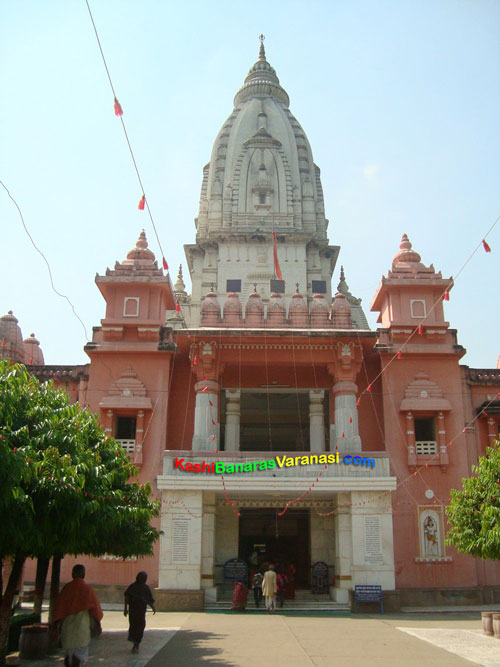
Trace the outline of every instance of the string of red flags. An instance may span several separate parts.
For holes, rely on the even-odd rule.
[[[145,209],[145,195],[143,194],[140,200],[138,205],[138,209],[142,211],[143,210]]]
[[[123,110],[121,105],[115,95],[114,100],[114,110],[115,116],[119,117],[123,116]]]
[[[486,253],[490,253],[491,252],[491,248],[488,243],[487,243],[485,239],[483,239],[482,242],[483,247]]]

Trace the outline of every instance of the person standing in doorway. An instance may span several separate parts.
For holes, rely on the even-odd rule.
[[[268,613],[274,613],[276,605],[277,579],[273,564],[271,563],[268,570],[264,575],[262,586],[262,593],[265,598],[266,606]]]
[[[253,576],[252,585],[254,597],[256,608],[259,608],[260,601],[262,600],[262,585],[264,577],[262,573],[258,570]]]
[[[133,642],[132,653],[137,653],[142,640],[146,623],[146,612],[148,604],[152,609],[154,614],[156,613],[154,602],[149,586],[146,585],[147,577],[147,573],[143,571],[137,574],[135,583],[131,584],[125,591],[124,615],[129,615],[129,626],[128,641]]]

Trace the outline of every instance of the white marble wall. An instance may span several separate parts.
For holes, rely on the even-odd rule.
[[[193,451],[216,451],[219,447],[218,401],[218,395],[214,393],[201,391],[196,394],[194,425],[194,431],[192,443],[192,447]],[[215,435],[215,440],[211,440],[213,435]],[[213,426],[212,420],[217,423]],[[213,407],[209,404],[213,402]]]
[[[390,493],[379,498],[380,493],[374,492],[354,492],[351,494],[353,506],[351,510],[352,524],[352,538],[353,550],[352,573],[352,587],[358,584],[381,585],[384,590],[395,590],[393,532],[392,509]],[[368,552],[366,529],[366,517],[378,517],[380,524],[380,538],[382,555],[379,561],[371,562]],[[364,500],[365,504],[361,505]]]
[[[218,506],[215,517],[215,573],[216,583],[223,583],[223,568],[217,566],[222,566],[228,559],[238,557],[239,520],[235,515],[231,507],[226,505],[222,506]]]
[[[334,516],[335,538],[335,587],[333,591],[333,596],[336,601],[340,603],[347,603],[349,600],[349,591],[352,587],[351,572],[353,553],[352,524],[350,507],[340,507],[345,503],[349,503],[351,499],[351,493],[339,493],[337,496],[337,501],[339,508]]]
[[[160,539],[159,588],[170,590],[199,590],[201,586],[202,527],[203,500],[201,491],[162,491],[162,498],[161,530],[164,532]],[[175,519],[186,519],[188,526],[188,541],[185,560],[174,557],[175,548],[173,536]],[[182,498],[182,502],[172,503]]]

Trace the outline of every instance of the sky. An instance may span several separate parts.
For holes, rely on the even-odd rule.
[[[168,0],[89,0],[174,283],[179,263],[185,264],[183,245],[194,242],[203,166],[208,162],[215,137],[231,110],[234,96],[257,57],[260,32],[265,34],[266,55],[291,99],[290,108],[306,132],[322,178],[330,243],[342,246],[333,286],[343,263],[351,292],[361,299],[372,330],[376,328],[376,315],[368,309],[382,274],[387,274],[403,233],[407,233],[423,262],[457,279],[444,313],[468,354],[461,361],[475,368],[495,368],[500,350],[499,278],[500,221],[488,236],[491,254],[480,248],[459,273],[500,213],[500,3],[494,0],[329,0],[246,2],[175,2]],[[86,334],[67,301],[53,293],[45,263],[32,246],[13,203],[0,187],[0,224],[2,239],[0,314],[13,310],[25,336],[36,333],[48,364],[87,363],[83,347],[104,314],[104,302],[93,279],[126,255],[144,227],[153,252],[162,259],[147,214],[136,209],[141,193],[119,121],[113,113],[113,98],[84,0],[4,0],[0,8],[0,178],[19,204],[31,236],[48,259],[56,289],[69,297],[87,330]]]

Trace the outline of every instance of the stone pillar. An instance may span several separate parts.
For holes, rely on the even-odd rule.
[[[196,397],[194,423],[194,432],[192,444],[193,451],[215,451],[219,449],[219,425],[218,420],[219,408],[218,410],[220,385],[215,380],[202,380],[195,384]]]
[[[108,436],[112,436],[113,415],[113,411],[109,408],[105,413],[104,426],[105,431]]]
[[[416,447],[414,427],[414,421],[413,414],[410,410],[406,415],[406,431],[408,454],[408,464],[410,471],[414,470],[416,466]]]
[[[449,459],[446,441],[446,432],[445,427],[444,416],[443,412],[439,412],[437,419],[437,443],[439,455],[440,464],[443,471],[446,471],[449,463]]]
[[[134,453],[133,462],[136,465],[142,465],[143,459],[143,450],[144,428],[144,410],[139,410],[137,414],[136,421],[136,428],[135,449]]]
[[[356,452],[361,451],[361,440],[359,434],[358,423],[357,400],[357,386],[354,382],[348,381],[340,381],[333,386],[332,391],[334,398],[335,430],[334,448],[331,447],[332,451],[338,448],[338,451]]]
[[[325,391],[324,390],[314,389],[309,391],[309,410],[310,432],[310,452],[325,452],[325,437],[324,414],[323,403]]]
[[[349,504],[351,500],[351,493],[339,493],[337,496],[338,511],[334,514],[335,522],[335,587],[332,593],[336,602],[345,604],[349,602],[349,591],[352,587],[352,577],[351,570],[353,557],[351,508]]]
[[[225,439],[225,451],[239,451],[240,447],[240,405],[241,391],[237,389],[230,390],[226,390],[226,416]]]
[[[215,493],[211,492],[204,492],[203,497],[203,513],[202,534],[201,557],[201,587],[205,592],[205,600],[216,601],[216,592],[214,576],[215,556],[215,516],[216,514]]]

